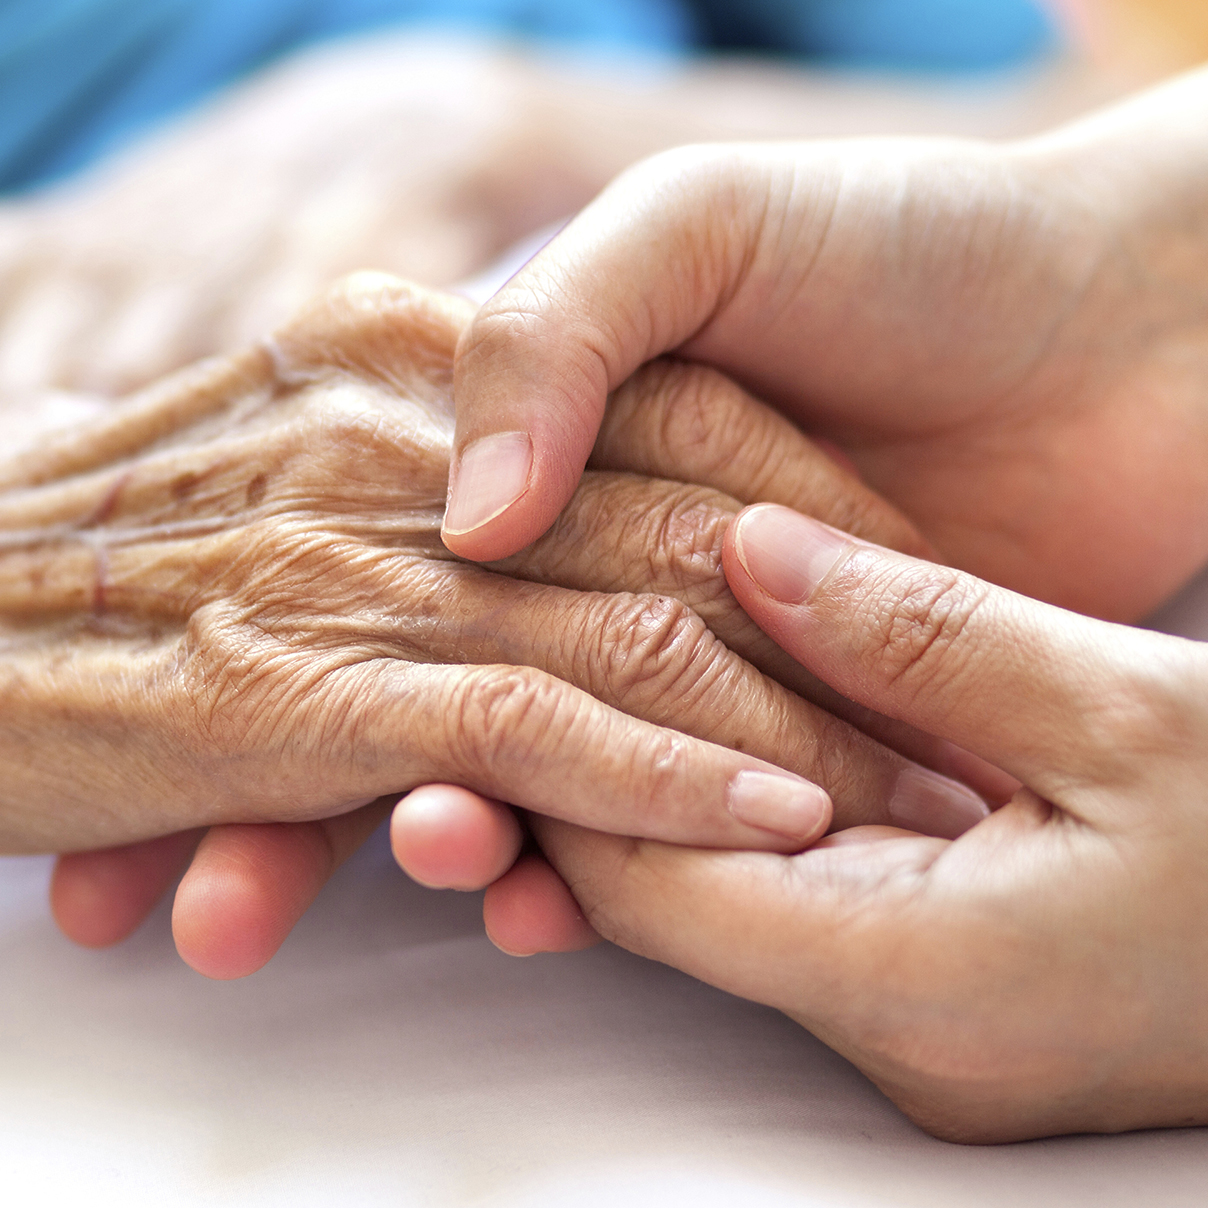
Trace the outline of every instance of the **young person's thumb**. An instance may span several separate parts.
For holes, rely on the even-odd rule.
[[[573,493],[596,439],[609,393],[643,363],[684,343],[707,323],[741,271],[746,237],[742,203],[729,194],[726,160],[701,168],[707,153],[692,148],[656,157],[623,175],[484,305],[459,343],[455,371],[456,441],[443,535],[448,548],[465,557],[483,561],[512,555],[544,533]]]
[[[1165,664],[1186,659],[1186,643],[1073,614],[1008,591],[951,568],[922,561],[868,544],[783,507],[759,504],[741,513],[728,532],[724,560],[728,583],[747,612],[786,651],[847,698],[971,750],[1053,800],[1079,774],[1100,775],[1123,747],[1136,741],[1135,720],[1142,715],[1148,680]]]

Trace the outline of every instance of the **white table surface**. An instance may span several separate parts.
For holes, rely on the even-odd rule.
[[[47,859],[0,859],[0,1203],[28,1208],[62,1204],[195,1206],[397,1205],[403,1208],[721,1207],[1138,1208],[1208,1204],[1208,1129],[1072,1138],[993,1148],[965,1148],[935,1141],[915,1129],[854,1068],[783,1017],[608,946],[567,957],[507,958],[482,938],[478,896],[424,891],[397,872],[381,835],[335,878],[269,968],[239,983],[209,983],[177,961],[165,906],[126,944],[103,953],[76,949],[55,932],[46,907]],[[1162,616],[1166,626],[1208,637],[1207,576]]]

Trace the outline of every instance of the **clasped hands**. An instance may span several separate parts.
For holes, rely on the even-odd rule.
[[[125,849],[64,859],[55,884],[56,910],[69,933],[94,943],[113,939],[139,918],[190,849],[186,832],[211,824],[177,897],[177,932],[186,956],[208,972],[231,976],[263,964],[334,864],[384,814],[384,798],[436,780],[582,825],[672,842],[797,850],[838,823],[891,822],[957,834],[985,813],[978,795],[889,748],[805,699],[822,691],[739,610],[719,573],[723,531],[740,504],[721,490],[748,491],[850,522],[868,535],[918,548],[912,528],[786,422],[707,369],[653,365],[616,397],[589,476],[551,534],[489,571],[453,557],[439,540],[453,428],[450,387],[454,343],[473,312],[468,304],[365,273],[337,287],[287,328],[244,356],[187,370],[93,422],[28,451],[5,466],[3,588],[5,622],[4,843],[9,850]],[[516,856],[521,832],[508,811],[483,804],[498,850],[484,853],[485,869],[452,870],[454,884],[498,879]],[[444,834],[425,864],[421,794],[397,836],[423,873],[458,847]],[[941,766],[947,750],[919,736],[913,756]],[[692,466],[698,486],[651,476]],[[253,818],[287,825],[249,830]]]
[[[396,851],[424,880],[487,883],[488,926],[504,947],[573,948],[599,933],[789,1013],[852,1059],[922,1126],[953,1139],[986,1140],[1208,1120],[1203,809],[1208,666],[1198,645],[1091,620],[915,556],[930,553],[1061,604],[1121,619],[1134,616],[1204,560],[1202,427],[1205,241],[1175,187],[1187,152],[1177,136],[1145,142],[1146,173],[1112,173],[1149,110],[1203,103],[1197,81],[1089,129],[1006,151],[927,145],[714,152],[663,157],[616,184],[475,318],[463,338],[448,546],[493,568],[453,563],[436,540],[443,466],[405,509],[399,499],[425,481],[415,449],[448,451],[455,306],[362,281],[238,364],[132,404],[107,428],[14,466],[6,589],[31,617],[8,635],[7,691],[47,753],[10,793],[34,824],[110,843],[212,821],[177,896],[178,940],[215,973],[256,966],[341,853],[386,809],[381,796],[439,780],[466,787],[412,792],[395,818]],[[133,920],[185,854],[183,839],[64,861],[55,892],[68,931],[82,861],[112,861]],[[865,478],[920,522],[921,536],[784,421],[706,369],[643,362],[669,348],[732,373],[847,450]],[[227,911],[251,938],[224,970],[199,921]],[[516,858],[520,831],[500,800],[523,806],[545,857]],[[150,684],[166,707],[121,712],[121,689]],[[64,750],[108,771],[84,794]],[[595,470],[571,493],[592,444]],[[134,770],[143,799],[125,803]]]

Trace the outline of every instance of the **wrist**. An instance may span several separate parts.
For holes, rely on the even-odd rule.
[[[1208,125],[1208,69],[1193,72],[1012,147],[1013,159],[1044,187],[1059,209],[1091,227],[1100,228],[1112,251],[1144,269],[1139,282],[1151,292],[1168,292],[1173,285],[1185,282],[1203,303],[1208,304],[1208,147],[1202,134]]]

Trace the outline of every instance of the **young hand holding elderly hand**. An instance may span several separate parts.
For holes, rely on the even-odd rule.
[[[591,446],[607,390],[664,348],[710,362],[746,380],[810,429],[842,442],[869,482],[909,511],[944,559],[1031,594],[1110,617],[1132,618],[1162,597],[1202,562],[1208,547],[1201,500],[1208,472],[1202,408],[1208,254],[1197,156],[1206,85],[1194,76],[1104,116],[1017,147],[901,141],[709,150],[660,156],[622,178],[486,307],[464,336],[459,363],[458,446],[463,452],[445,535],[452,549],[474,558],[508,555],[535,538],[564,504]],[[727,488],[738,499],[771,498],[755,482],[750,493]],[[692,475],[664,464],[656,474]]]
[[[598,451],[600,464],[551,535],[492,573],[452,558],[438,540],[453,420],[448,391],[453,345],[470,308],[372,275],[340,287],[251,354],[192,371],[9,463],[3,504],[4,684],[15,708],[0,747],[7,773],[0,820],[9,849],[105,849],[63,860],[53,894],[66,931],[91,943],[112,940],[135,924],[190,852],[189,837],[167,837],[115,852],[111,845],[212,824],[178,898],[177,932],[187,956],[210,973],[244,973],[266,960],[337,860],[384,814],[383,795],[448,778],[532,809],[683,842],[800,847],[837,822],[880,819],[957,834],[985,811],[977,795],[883,746],[793,692],[817,687],[739,611],[720,577],[721,537],[740,504],[714,490],[643,476],[694,455],[715,488],[762,478],[766,493],[914,549],[913,530],[779,418],[709,371],[655,366],[620,395]],[[780,449],[779,464],[734,455],[713,434],[677,457],[667,422],[681,414]],[[520,830],[504,810],[485,813],[495,847],[474,875],[504,871],[516,854]],[[954,753],[915,734],[912,756],[941,767]],[[223,827],[262,820],[285,825]]]
[[[1004,147],[942,140],[876,140],[690,148],[656,157],[624,174],[483,307],[461,341],[457,371],[457,460],[444,536],[451,549],[475,560],[509,555],[544,532],[569,496],[590,451],[608,393],[646,360],[668,351],[724,371],[813,433],[842,445],[868,484],[910,515],[944,560],[1048,602],[1115,619],[1135,620],[1178,587],[1208,559],[1204,501],[1208,486],[1208,216],[1203,128],[1208,118],[1208,72],[1202,72],[1048,136]]]
[[[668,349],[728,370],[848,452],[868,481],[904,507],[944,558],[1061,605],[1120,619],[1137,615],[1188,577],[1207,554],[1208,233],[1202,204],[1208,173],[1196,155],[1205,106],[1205,79],[1193,77],[1102,118],[1017,148],[908,144],[763,148],[666,156],[624,177],[498,295],[469,327],[458,360],[458,467],[444,534],[450,547],[476,559],[508,556],[539,535],[568,498],[593,442],[607,392],[644,361]],[[979,1140],[1208,1120],[1201,852],[1208,743],[1208,666],[1198,645],[1077,617],[958,572],[882,550],[776,508],[757,507],[729,528],[723,560],[736,599],[782,648],[857,706],[966,748],[1023,782],[1011,802],[955,841],[879,824],[846,830],[801,853],[735,852],[606,834],[535,816],[534,831],[596,928],[617,941],[789,1012],[857,1062],[917,1121],[943,1136]],[[506,931],[551,949],[584,941],[549,875],[525,861],[491,890]],[[504,853],[491,801],[449,790],[430,812],[427,842],[465,821],[463,851]]]
[[[1007,149],[910,143],[710,150],[659,158],[623,178],[479,313],[458,353],[458,472],[444,528],[448,545],[472,557],[499,556],[540,532],[576,479],[609,388],[645,359],[666,350],[728,370],[847,451],[869,481],[905,509],[945,558],[1057,604],[1132,619],[1184,581],[1208,555],[1208,165],[1200,149],[1208,80],[1202,73],[1045,140]],[[939,1135],[976,1141],[1208,1121],[1208,1035],[1203,834],[1208,795],[1208,659],[1201,645],[1079,617],[961,572],[877,549],[780,508],[754,507],[731,526],[724,555],[728,583],[750,616],[808,669],[855,703],[965,747],[1023,782],[1008,804],[954,842],[876,826],[840,832],[800,854],[723,853],[599,835],[535,817],[534,832],[594,926],[619,943],[789,1012],[857,1063],[918,1122]],[[519,918],[517,931],[553,930],[539,915]]]
[[[725,551],[727,578],[743,607],[785,650],[852,699],[957,743],[1009,771],[1027,787],[955,842],[877,826],[842,830],[798,855],[717,852],[607,836],[534,818],[537,838],[595,928],[606,937],[735,992],[780,1007],[851,1059],[918,1123],[938,1135],[963,1141],[1001,1141],[1070,1131],[1102,1131],[1208,1122],[1208,900],[1203,873],[1208,850],[1208,651],[1200,644],[1079,617],[952,570],[867,545],[782,508],[757,505],[730,528]]]

